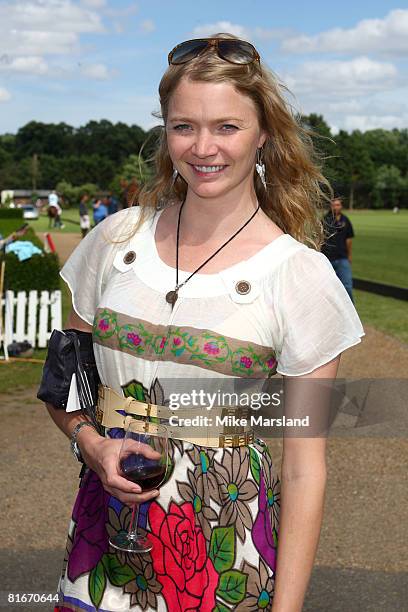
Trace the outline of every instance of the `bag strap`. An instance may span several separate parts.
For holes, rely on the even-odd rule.
[[[78,336],[74,331],[65,331],[65,333],[71,340],[74,348],[76,361],[76,378],[78,393],[81,409],[90,419],[92,423],[99,432],[100,427],[95,417],[95,404],[90,387],[88,378],[82,362],[80,351],[80,342]]]

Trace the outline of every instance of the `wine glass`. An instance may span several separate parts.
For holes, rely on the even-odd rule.
[[[142,419],[132,419],[127,426],[120,451],[119,459],[120,469],[123,476],[140,486],[143,493],[154,489],[164,482],[168,464],[168,431],[165,426]],[[124,552],[137,553],[149,552],[153,547],[152,543],[145,537],[138,534],[137,529],[139,506],[135,503],[133,507],[128,533],[122,531],[111,537],[109,541],[113,547]]]

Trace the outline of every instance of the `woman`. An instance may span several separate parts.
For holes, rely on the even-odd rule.
[[[164,129],[157,157],[157,175],[152,186],[143,188],[138,206],[120,212],[104,221],[83,240],[61,272],[73,295],[73,308],[68,327],[93,335],[95,357],[102,383],[120,395],[168,407],[172,382],[192,379],[190,385],[252,379],[262,382],[279,372],[287,381],[308,378],[336,378],[341,351],[359,342],[364,332],[354,308],[326,258],[314,248],[320,244],[321,228],[316,209],[322,197],[319,186],[324,180],[312,159],[309,142],[289,111],[274,76],[262,65],[255,47],[228,34],[180,44],[169,55],[169,65],[159,88]],[[245,430],[231,448],[221,432],[218,445],[205,444],[205,434],[197,429],[197,443],[175,438],[171,439],[172,474],[161,488],[144,494],[117,471],[122,429],[112,428],[104,438],[94,428],[80,425],[84,417],[46,405],[55,422],[78,446],[87,466],[72,516],[61,588],[63,602],[57,610],[232,610],[301,611],[320,532],[325,484],[325,447],[324,438],[285,438],[282,469],[282,503],[278,542],[280,482],[266,444]],[[155,546],[148,554],[123,554],[109,547],[108,536],[128,527],[131,504],[141,503],[139,528]]]

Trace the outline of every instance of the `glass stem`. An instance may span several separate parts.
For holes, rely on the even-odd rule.
[[[137,537],[137,529],[139,510],[139,505],[135,503],[133,506],[133,508],[130,523],[128,533],[128,537],[131,539],[136,539]]]

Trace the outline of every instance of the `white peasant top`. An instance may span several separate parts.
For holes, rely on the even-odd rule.
[[[179,291],[179,297],[173,309],[165,300],[166,293],[175,287],[175,269],[164,263],[159,256],[155,241],[155,228],[162,211],[154,211],[133,237],[123,242],[116,241],[135,224],[140,214],[139,206],[117,212],[98,225],[84,238],[63,267],[60,275],[68,284],[72,293],[74,309],[83,320],[93,326],[94,351],[102,382],[120,392],[134,380],[149,390],[156,380],[174,378],[236,377],[266,378],[276,373],[288,376],[303,376],[333,359],[346,349],[360,342],[365,333],[354,306],[327,258],[322,254],[304,245],[288,234],[281,235],[251,257],[217,273],[211,274],[196,273]],[[180,271],[179,282],[183,281],[191,273]]]

